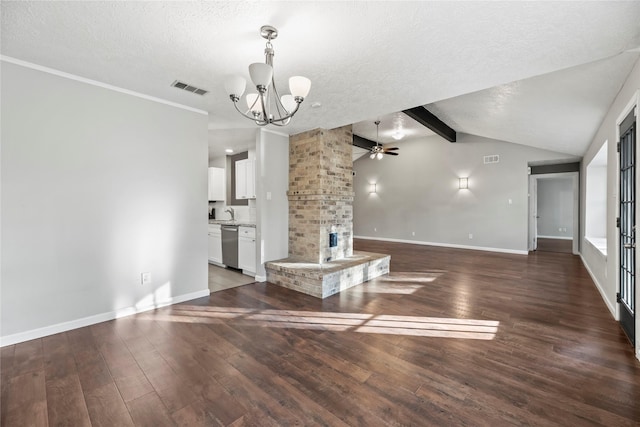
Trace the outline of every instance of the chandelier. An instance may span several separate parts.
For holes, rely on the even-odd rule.
[[[297,76],[289,77],[289,86],[290,94],[280,95],[275,85],[273,66],[274,51],[271,41],[277,38],[278,32],[274,26],[265,25],[261,27],[260,35],[267,40],[265,50],[265,63],[254,63],[249,65],[249,72],[251,80],[255,86],[257,93],[247,93],[245,97],[248,109],[244,112],[238,107],[238,103],[246,88],[246,80],[241,76],[236,75],[226,81],[225,88],[237,111],[245,117],[252,120],[261,127],[270,124],[278,126],[286,126],[298,110],[310,90],[311,82],[308,78]]]

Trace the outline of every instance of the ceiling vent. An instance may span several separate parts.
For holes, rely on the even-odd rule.
[[[500,163],[499,162],[499,155],[487,155],[489,156],[484,156],[484,164]]]
[[[170,85],[173,87],[197,94],[200,95],[204,95],[209,92],[207,90],[201,89],[183,82],[176,80]]]

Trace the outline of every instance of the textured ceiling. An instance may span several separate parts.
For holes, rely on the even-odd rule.
[[[624,53],[614,57],[556,72],[518,81],[427,105],[427,109],[458,131],[483,136],[580,156],[584,154],[610,106],[638,57],[638,53]]]
[[[247,64],[263,60],[264,40],[257,35],[261,25],[272,24],[281,31],[274,43],[276,81],[280,87],[289,75],[305,75],[313,81],[311,92],[291,126],[277,130],[292,134],[319,127],[330,128],[361,122],[418,105],[433,104],[463,127],[478,127],[478,132],[519,143],[541,144],[535,137],[518,140],[525,131],[502,134],[501,128],[530,126],[516,117],[505,126],[498,124],[484,128],[465,111],[458,116],[453,107],[438,102],[492,88],[508,88],[516,82],[594,63],[640,46],[640,2],[235,2],[2,2],[1,54],[208,111],[214,148],[223,145],[215,130],[253,128],[253,124],[236,113],[222,87],[225,77],[238,72],[247,75]],[[211,91],[201,97],[170,87],[176,78]],[[582,140],[577,149],[557,146],[568,152],[584,151]],[[557,124],[540,124],[548,128],[540,136],[548,135]],[[525,86],[523,105],[534,89]],[[479,106],[491,104],[472,97]],[[321,108],[310,108],[314,102],[321,102]],[[628,68],[628,62],[616,64]]]

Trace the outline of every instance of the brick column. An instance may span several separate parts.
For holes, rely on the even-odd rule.
[[[288,193],[289,205],[289,257],[301,261],[321,264],[328,261],[338,260],[353,255],[353,212],[352,143],[352,130],[351,125],[331,130],[318,129],[291,136],[289,146],[289,189]],[[329,234],[335,232],[338,236],[337,247],[329,248]]]

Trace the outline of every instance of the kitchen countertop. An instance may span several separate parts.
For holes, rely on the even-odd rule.
[[[247,221],[243,220],[233,220],[235,221],[227,220],[209,220],[209,224],[231,225],[241,226],[248,227],[256,227],[256,223],[254,222]]]

